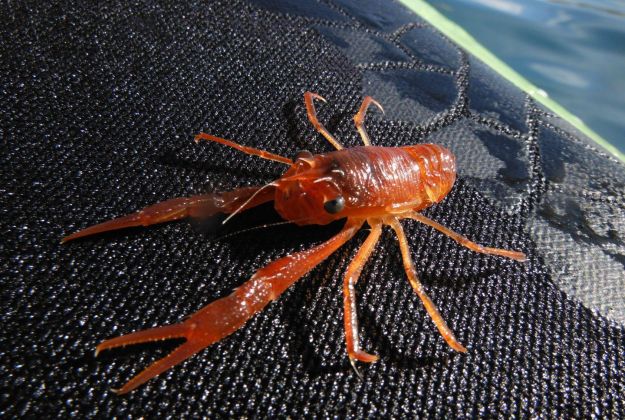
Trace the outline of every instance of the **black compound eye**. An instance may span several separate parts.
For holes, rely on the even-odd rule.
[[[296,154],[295,159],[296,160],[301,158],[306,159],[311,159],[314,157],[312,153],[310,151],[306,150],[301,150]]]
[[[343,210],[343,209],[345,205],[345,201],[343,197],[338,195],[335,199],[331,200],[328,201],[324,203],[324,208],[327,212],[331,214],[335,214]]]

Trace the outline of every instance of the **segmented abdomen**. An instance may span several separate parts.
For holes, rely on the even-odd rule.
[[[442,146],[434,144],[421,144],[403,147],[358,147],[336,152],[338,166],[344,175],[341,187],[346,201],[353,207],[395,207],[407,203],[415,203],[414,209],[419,210],[443,199],[452,188],[456,175],[455,158],[451,152]]]

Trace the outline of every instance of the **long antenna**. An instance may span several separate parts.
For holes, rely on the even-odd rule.
[[[213,240],[221,240],[225,239],[251,231],[258,230],[271,227],[295,223],[294,221],[281,221],[279,222],[269,223],[240,230],[223,235],[216,238]]]
[[[274,182],[268,184],[262,187],[255,192],[240,206],[225,219],[222,223],[222,224],[226,224],[230,219],[238,213],[258,195],[261,191],[270,186],[277,186],[277,185],[274,180]]]

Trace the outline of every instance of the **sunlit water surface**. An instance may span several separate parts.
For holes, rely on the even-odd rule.
[[[578,117],[608,141],[625,153],[625,1],[606,0],[430,0],[430,4],[456,23],[463,27],[481,43],[509,65]]]

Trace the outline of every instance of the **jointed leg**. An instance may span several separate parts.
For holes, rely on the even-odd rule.
[[[375,105],[384,113],[384,111],[382,107],[376,100],[369,96],[366,96],[363,101],[359,110],[354,117],[354,121],[356,128],[360,134],[364,144],[369,147],[371,144],[369,137],[364,126],[364,123],[367,109],[372,103]]]
[[[388,220],[388,222],[397,235],[401,251],[404,268],[409,280],[410,284],[421,300],[426,310],[435,324],[444,339],[450,347],[459,352],[466,352],[466,348],[459,343],[450,329],[446,324],[435,305],[430,299],[426,293],[423,286],[419,280],[410,255],[409,246],[402,227],[399,221],[395,218]]]
[[[337,150],[343,149],[343,147],[329,132],[317,119],[316,111],[313,100],[318,99],[326,103],[326,100],[318,94],[310,92],[305,92],[304,96],[304,100],[307,112],[308,119],[317,131],[323,135]]]
[[[262,150],[246,146],[243,146],[230,140],[225,139],[208,134],[204,133],[199,133],[201,134],[196,135],[194,139],[196,143],[202,140],[211,141],[215,142],[234,148],[247,154],[258,156],[265,159],[275,161],[289,165],[293,164],[292,160],[288,158],[275,154]]]
[[[116,392],[122,394],[129,392],[159,374],[190,357],[199,351],[235,332],[257,313],[273,300],[277,299],[287,288],[334,252],[354,235],[362,223],[348,221],[341,231],[331,239],[311,249],[292,254],[275,261],[260,269],[245,283],[228,296],[213,302],[193,314],[182,323],[149,329],[104,341],[96,349],[96,355],[103,350],[135,344],[174,338],[185,338],[186,342],[164,358],[157,361],[133,378]]]
[[[350,361],[356,370],[354,360],[370,363],[377,361],[379,357],[366,353],[360,349],[358,330],[357,310],[355,290],[355,286],[358,280],[364,265],[370,256],[381,234],[381,225],[379,222],[372,225],[370,233],[351,262],[346,272],[343,285],[344,303],[344,325],[347,351]]]
[[[229,192],[218,193],[171,199],[149,206],[137,212],[98,224],[94,225],[70,235],[62,239],[63,243],[72,240],[108,231],[140,226],[145,226],[177,220],[188,217],[209,217],[218,213],[231,213],[235,211],[256,193],[252,200],[244,206],[243,210],[253,207],[272,200],[275,194],[273,188],[266,188],[260,192],[260,187],[242,187]]]
[[[468,248],[473,251],[485,254],[502,256],[519,261],[526,261],[526,255],[521,252],[489,247],[485,247],[471,241],[467,238],[451,230],[432,220],[417,212],[412,212],[404,216],[410,218],[411,218],[427,225],[450,237],[463,246]]]

